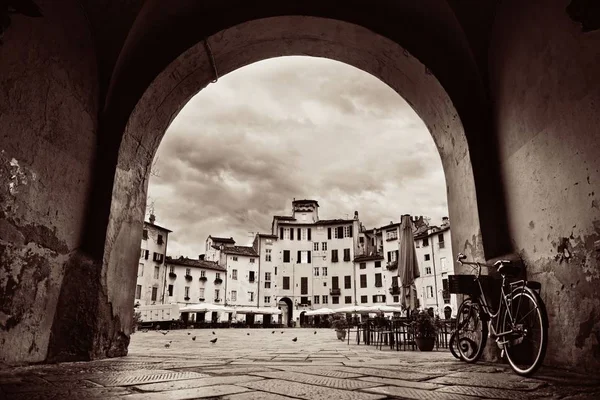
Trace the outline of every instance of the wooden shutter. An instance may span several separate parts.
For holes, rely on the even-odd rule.
[[[284,228],[282,227],[280,227],[280,239],[283,239],[284,237]]]
[[[311,263],[311,251],[308,251],[307,254],[307,263]]]
[[[301,252],[299,249],[297,252],[297,259],[296,263],[301,263]]]
[[[349,227],[349,237],[353,237],[353,227],[351,224]]]
[[[337,235],[338,239],[342,239],[344,236],[344,227],[342,226],[336,228],[338,233]]]
[[[301,240],[301,228],[297,228],[297,240]]]
[[[333,276],[332,279],[332,288],[335,289],[339,289],[339,278],[337,276]]]
[[[301,294],[308,294],[308,278],[306,277],[302,277],[301,280]]]
[[[307,238],[309,241],[312,240],[311,237],[311,228],[308,228],[307,233]]]
[[[395,250],[396,260],[396,262],[399,262],[399,250]]]
[[[290,228],[290,240],[294,240],[294,228]]]
[[[345,276],[345,289],[351,289],[351,276]]]
[[[388,251],[387,254],[387,261],[390,262],[391,262],[391,251]]]
[[[329,240],[332,239],[332,232],[331,228],[328,228],[328,238]]]

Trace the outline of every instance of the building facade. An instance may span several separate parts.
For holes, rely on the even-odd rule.
[[[171,231],[156,224],[154,215],[150,215],[149,222],[144,222],[143,234],[141,243],[134,304],[139,305],[145,305],[160,304],[165,302],[165,292],[166,272],[165,257],[167,252],[168,236]]]

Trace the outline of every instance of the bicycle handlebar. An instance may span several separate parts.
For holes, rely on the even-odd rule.
[[[481,274],[481,268],[484,267],[489,267],[487,268],[493,267],[493,265],[477,262],[472,262],[464,261],[467,257],[463,253],[459,253],[456,260],[459,264],[463,265],[467,265],[476,267],[472,269],[477,269],[477,276],[479,277]]]

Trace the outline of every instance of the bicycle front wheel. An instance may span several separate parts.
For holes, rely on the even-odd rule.
[[[510,311],[505,311],[503,320],[504,332],[512,332],[504,338],[505,356],[513,369],[518,375],[528,376],[534,373],[541,365],[545,356],[548,339],[548,325],[547,316],[544,304],[538,294],[527,287],[515,289],[511,294]]]
[[[468,298],[459,307],[457,315],[457,328],[455,332],[455,336],[456,343],[461,359],[469,363],[473,363],[479,360],[485,347],[488,333],[487,323],[481,319],[481,307],[480,303]]]

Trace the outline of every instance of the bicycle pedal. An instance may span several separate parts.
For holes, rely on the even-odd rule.
[[[502,349],[501,352],[500,357],[503,358],[504,358],[505,354],[505,349]]]

